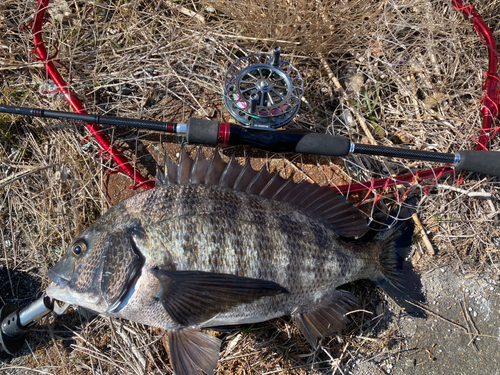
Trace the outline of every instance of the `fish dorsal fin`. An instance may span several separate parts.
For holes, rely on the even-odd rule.
[[[169,184],[201,184],[225,187],[275,200],[289,203],[319,215],[330,223],[334,231],[341,236],[358,238],[368,231],[367,223],[361,212],[342,196],[330,189],[306,182],[295,183],[291,180],[285,180],[277,174],[272,174],[268,172],[265,166],[258,171],[253,170],[248,159],[244,165],[240,165],[234,155],[227,164],[221,157],[217,149],[210,160],[206,160],[200,147],[194,160],[188,154],[185,147],[182,146],[178,164],[172,162],[169,158],[165,156],[164,169],[164,174],[158,173],[157,183],[162,185]]]
[[[191,168],[190,183],[195,184],[205,184],[206,174],[207,176],[207,170],[209,162],[205,157],[201,148],[199,148],[194,161]]]
[[[165,185],[178,184],[178,164],[174,163],[165,153],[164,158],[164,168],[162,172],[158,166],[156,172],[156,176],[155,180],[156,186],[161,186]]]
[[[217,150],[215,150],[212,158],[209,163],[206,173],[205,184],[210,185],[219,185],[220,181],[225,170],[227,165],[223,160]]]
[[[180,184],[187,184],[191,183],[191,176],[196,174],[196,172],[193,173],[193,168],[194,161],[187,152],[186,148],[182,146],[179,158],[178,168],[177,183]]]

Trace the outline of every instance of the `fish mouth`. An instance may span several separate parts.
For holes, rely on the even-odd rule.
[[[69,288],[69,280],[51,270],[46,274],[52,282],[48,287],[45,292],[49,297],[55,300],[59,301],[63,303],[67,306],[72,303],[74,299]],[[61,311],[65,311],[64,307]]]
[[[55,272],[52,269],[48,271],[47,276],[48,278],[56,284],[57,284],[57,287],[61,287],[62,288],[68,285],[68,284],[70,280],[62,275],[59,274]]]

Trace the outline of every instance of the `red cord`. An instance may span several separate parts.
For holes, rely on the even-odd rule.
[[[453,173],[455,172],[455,169],[450,167],[441,167],[430,170],[419,171],[414,174],[409,174],[376,180],[364,183],[356,183],[347,185],[343,185],[331,188],[339,191],[344,194],[358,192],[367,190],[371,191],[376,189],[385,188],[398,185],[407,184],[413,184],[417,181],[424,180]]]
[[[78,113],[87,113],[75,93],[73,93],[59,73],[52,60],[48,55],[42,36],[42,29],[44,16],[47,9],[48,4],[50,0],[39,0],[34,18],[32,31],[35,45],[35,49],[44,65],[49,75],[56,84],[73,109]],[[103,149],[101,153],[103,152],[111,157],[119,165],[119,170],[123,172],[133,179],[134,185],[130,188],[134,189],[141,187],[148,189],[152,188],[156,185],[152,181],[145,179],[130,163],[111,143],[106,135],[102,133],[98,125],[85,123],[86,126],[99,143]]]

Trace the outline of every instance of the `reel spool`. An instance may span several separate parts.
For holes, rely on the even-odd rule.
[[[281,48],[275,46],[272,56],[268,54],[253,54],[239,59],[231,65],[225,77],[224,92],[224,103],[226,108],[236,121],[247,127],[267,130],[276,129],[285,125],[291,121],[296,114],[300,106],[300,102],[304,92],[302,79],[299,72],[287,61],[280,58]]]

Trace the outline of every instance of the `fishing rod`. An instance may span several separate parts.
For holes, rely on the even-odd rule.
[[[236,60],[229,68],[225,77],[223,99],[225,107],[238,123],[222,123],[210,120],[191,118],[185,124],[77,113],[11,106],[0,106],[0,112],[21,115],[83,122],[87,124],[102,124],[138,128],[186,136],[187,143],[211,145],[245,145],[273,152],[288,152],[339,157],[351,154],[362,154],[445,163],[454,165],[456,169],[496,176],[500,176],[500,152],[484,151],[460,151],[454,154],[415,150],[353,143],[346,137],[315,133],[302,130],[279,130],[294,118],[299,109],[304,90],[304,84],[299,71],[289,62],[281,58],[281,47],[274,47],[272,54],[252,54]]]
[[[456,153],[444,153],[352,143],[349,138],[300,130],[264,130],[231,123],[221,123],[217,121],[193,118],[189,119],[186,124],[135,119],[87,114],[82,114],[33,108],[0,105],[0,112],[19,115],[111,125],[144,129],[181,135],[185,136],[188,143],[194,144],[234,146],[239,145],[245,145],[272,152],[288,152],[339,157],[351,154],[361,154],[453,164],[456,169],[496,176],[500,176],[500,152],[490,151],[460,151]]]

